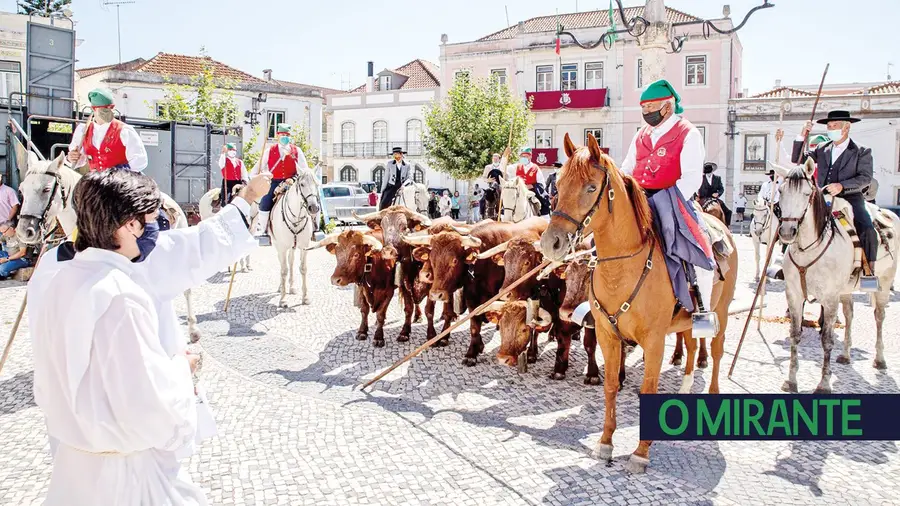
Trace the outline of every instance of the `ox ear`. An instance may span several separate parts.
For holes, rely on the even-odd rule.
[[[598,143],[595,137],[590,133],[588,133],[587,145],[591,154],[592,159],[598,161],[602,161],[604,154],[600,148]]]
[[[491,258],[494,263],[499,266],[503,266],[505,265],[504,256],[503,254],[498,254],[491,257]]]
[[[477,249],[473,248],[465,248],[465,255],[466,255],[464,260],[466,264],[475,264],[478,260],[479,253]]]
[[[492,323],[496,325],[499,325],[501,317],[501,312],[499,311],[489,310],[484,313],[485,318]]]
[[[333,255],[336,254],[336,250],[337,244],[335,243],[330,243],[325,246],[326,251]]]
[[[570,137],[568,131],[564,137],[564,150],[566,154],[567,158],[571,158],[573,156],[577,149]]]
[[[564,280],[566,279],[566,275],[568,264],[564,264],[559,266],[554,270],[554,274],[559,278]]]
[[[425,262],[429,260],[430,248],[426,246],[419,246],[414,249],[412,253],[414,260],[421,262]]]

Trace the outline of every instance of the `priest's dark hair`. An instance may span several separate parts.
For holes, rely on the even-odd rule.
[[[77,220],[77,236],[74,249],[81,251],[91,247],[109,250],[116,250],[120,247],[115,236],[118,229],[132,220],[136,219],[143,223],[145,216],[159,209],[161,201],[159,188],[153,179],[145,175],[125,169],[114,169],[105,171],[89,173],[76,184],[73,197]]]

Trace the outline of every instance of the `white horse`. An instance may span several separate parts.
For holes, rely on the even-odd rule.
[[[81,178],[79,173],[64,165],[64,155],[60,154],[55,160],[41,161],[33,152],[29,151],[27,163],[23,174],[20,166],[20,184],[19,189],[23,196],[17,231],[18,238],[28,245],[39,246],[52,236],[59,225],[63,230],[65,237],[71,236],[76,224],[76,217],[73,202],[74,187]],[[164,209],[172,211],[175,215],[171,225],[171,229],[181,229],[189,226],[185,213],[171,197],[161,192]],[[201,336],[192,306],[191,291],[187,290],[184,294],[186,300],[188,329],[191,342],[196,343]]]
[[[791,355],[789,375],[782,389],[789,392],[797,392],[796,372],[798,367],[797,348],[801,336],[803,316],[803,303],[807,298],[814,299],[822,305],[823,317],[821,337],[824,354],[821,380],[815,393],[830,393],[831,363],[830,356],[834,343],[833,329],[839,302],[842,306],[846,321],[843,352],[837,359],[837,363],[850,364],[851,330],[853,311],[852,293],[859,289],[859,275],[854,272],[854,248],[849,235],[834,219],[814,178],[814,164],[810,158],[806,164],[790,171],[774,165],[775,170],[785,178],[780,197],[781,221],[778,231],[779,240],[789,245],[783,264],[787,298],[791,315]],[[871,294],[876,324],[876,345],[874,367],[881,370],[887,368],[883,350],[882,328],[885,315],[885,309],[890,297],[890,288],[897,270],[900,251],[900,219],[892,215],[885,215],[892,225],[884,236],[886,243],[879,244],[875,274],[880,284],[880,290]],[[833,208],[849,210],[849,206],[842,199],[834,199]],[[879,216],[881,210],[872,204],[867,208],[874,218]]]
[[[500,195],[500,221],[518,223],[528,218],[536,216],[531,200],[535,194],[528,189],[522,178],[517,177],[502,181]]]
[[[281,266],[280,279],[280,307],[288,308],[286,299],[288,288],[291,294],[297,294],[294,279],[294,262],[296,249],[300,250],[300,272],[302,279],[302,304],[309,304],[307,277],[307,248],[313,236],[315,215],[320,211],[319,190],[314,173],[309,168],[300,168],[293,181],[284,191],[272,208],[269,227],[273,245],[277,251]]]
[[[407,180],[398,190],[391,205],[399,205],[418,213],[427,215],[428,211],[429,196],[427,188],[424,184],[417,183]]]
[[[205,220],[217,213],[221,208],[218,204],[221,192],[221,188],[212,188],[200,198],[198,205],[201,220]],[[242,273],[252,270],[250,263],[250,254],[239,261],[239,267]],[[255,202],[251,204],[251,215],[247,217],[251,224],[258,214],[258,203]],[[237,194],[242,185],[235,185],[233,194]],[[229,265],[229,273],[231,268]]]
[[[775,219],[773,211],[765,199],[759,196],[754,204],[750,227],[750,233],[754,247],[755,259],[755,273],[754,282],[760,281],[760,266],[762,245],[768,245],[771,241],[776,239],[777,218]]]

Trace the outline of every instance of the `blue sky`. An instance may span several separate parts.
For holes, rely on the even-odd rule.
[[[565,0],[455,0],[451,1],[393,0],[382,2],[357,0],[256,2],[244,0],[138,0],[121,8],[123,59],[148,58],[160,51],[195,55],[203,45],[213,58],[260,77],[263,68],[272,68],[276,78],[338,88],[349,79],[353,87],[363,82],[367,60],[374,60],[377,68],[396,67],[418,57],[438,62],[440,35],[447,32],[451,42],[472,40],[507,26],[504,6],[508,6],[510,23],[536,16],[580,10],[606,9],[609,1]],[[891,73],[900,79],[900,45],[895,42],[896,20],[900,19],[900,1],[888,0],[772,0],[776,7],[755,13],[739,34],[744,47],[743,72],[745,86],[755,93],[772,87],[776,78],[787,84],[817,83],[826,62],[831,62],[828,83],[884,81],[888,62],[896,64]],[[117,62],[116,9],[103,10],[101,0],[74,0],[77,32],[84,42],[78,50],[79,68]],[[720,18],[723,3],[731,4],[731,17],[739,22],[750,8],[763,0],[667,0],[665,5],[705,18]],[[14,11],[16,0],[0,0],[0,10]],[[643,5],[643,0],[625,0],[625,6]],[[279,6],[263,10],[268,4]]]

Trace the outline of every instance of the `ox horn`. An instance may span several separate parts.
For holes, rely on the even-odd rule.
[[[536,327],[545,327],[549,326],[552,322],[552,316],[548,311],[543,308],[538,308],[538,320],[536,323]]]
[[[566,262],[551,262],[546,268],[539,273],[536,279],[539,280],[544,280],[548,278],[550,274],[555,270]]]
[[[367,222],[374,219],[381,219],[383,216],[384,210],[366,214],[362,215],[357,214],[356,210],[353,210],[351,214],[355,218],[363,222]]]
[[[371,246],[373,251],[379,251],[383,248],[383,244],[379,241],[374,236],[368,235],[363,235],[363,244],[367,244]]]
[[[410,234],[403,237],[403,242],[412,246],[430,246],[433,236],[427,234],[423,235],[414,235]]]
[[[320,241],[316,242],[312,242],[306,249],[308,250],[312,250],[328,246],[328,245],[337,243],[340,232],[336,232],[327,236]]]
[[[479,314],[484,314],[488,312],[501,312],[506,303],[501,301],[495,301],[481,311]]]
[[[462,240],[462,246],[465,248],[479,248],[482,246],[482,242],[479,238],[475,237],[468,236],[464,236]]]
[[[431,219],[426,216],[422,214],[407,208],[401,207],[402,211],[408,219],[413,219],[418,220],[423,227],[430,227],[432,223]]]
[[[491,258],[496,255],[501,254],[507,251],[510,241],[506,241],[478,255],[478,260],[483,260]]]
[[[465,236],[470,234],[472,229],[471,227],[458,226],[456,225],[451,224],[450,227],[457,233]]]

